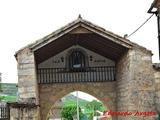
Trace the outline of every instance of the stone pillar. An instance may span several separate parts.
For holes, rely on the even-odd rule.
[[[160,64],[154,64],[154,70],[153,68],[154,72],[154,80],[155,78],[154,82],[155,94],[155,100],[156,110],[159,115],[160,115],[160,71],[159,67],[160,69]]]
[[[125,54],[118,62],[116,66],[116,71],[117,69],[116,73],[117,87],[116,91],[117,89],[117,102],[116,100],[117,106],[117,112],[124,112],[128,110],[129,98],[128,93],[129,95],[129,88],[130,74],[131,70],[130,72],[130,61],[129,52]],[[116,118],[117,116],[117,120],[121,120],[121,119],[125,120],[125,116],[118,116],[117,114]]]
[[[36,104],[39,104],[39,100],[38,87],[36,71],[36,65],[34,55],[34,53],[30,51],[31,50],[27,48],[17,54],[18,70],[18,88],[19,96],[19,100],[23,102],[27,101],[28,98],[36,98]],[[39,114],[39,110],[38,109],[37,114]],[[41,118],[37,119],[40,120],[40,119]]]
[[[122,120],[120,119],[126,120],[130,119],[134,120],[137,119],[141,119],[146,120],[154,118],[155,116],[143,117],[143,115],[135,115],[136,112],[149,112],[152,110],[154,113],[155,111],[155,104],[154,97],[155,92],[153,84],[154,79],[152,66],[152,62],[151,58],[152,54],[148,51],[144,49],[141,49],[138,48],[130,50],[126,53],[118,63],[117,66],[117,112],[123,112],[128,111],[132,113],[132,115],[128,116],[117,116],[118,120]]]

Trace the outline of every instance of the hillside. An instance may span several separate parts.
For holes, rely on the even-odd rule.
[[[71,94],[69,94],[67,95],[62,98],[62,102],[75,101],[77,101],[77,97]],[[78,98],[79,102],[87,102],[89,101],[79,98],[79,100]]]
[[[69,94],[65,96],[61,99],[62,101],[65,105],[66,106],[74,104],[76,104],[77,98],[77,97],[71,94]],[[93,111],[87,108],[86,107],[87,104],[89,104],[89,101],[85,100],[81,98],[79,98],[79,106],[84,109],[85,109],[85,113],[90,113]],[[100,111],[103,112],[105,110],[106,110],[105,106],[104,105],[102,106]]]
[[[17,97],[18,89],[16,86],[16,83],[1,83],[2,87],[2,91],[0,92],[0,96],[8,96]]]

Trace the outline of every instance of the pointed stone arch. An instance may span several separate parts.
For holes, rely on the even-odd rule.
[[[77,91],[81,91],[89,94],[95,97],[101,101],[105,106],[107,108],[112,111],[115,111],[116,108],[114,107],[116,106],[115,101],[116,97],[115,88],[115,83],[111,82],[112,83],[79,83],[59,84],[55,84],[49,85],[51,84],[42,85],[38,86],[40,87],[40,98],[41,114],[41,118],[42,120],[46,120],[47,118],[48,113],[51,108],[56,102],[57,101],[66,95],[72,92]]]

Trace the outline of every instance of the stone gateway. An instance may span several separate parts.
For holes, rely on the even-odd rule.
[[[160,113],[159,105],[160,101],[160,93],[159,89],[160,85],[160,68],[159,64],[152,64],[152,52],[141,46],[102,28],[94,24],[83,19],[79,16],[76,20],[45,37],[29,45],[18,51],[15,55],[18,65],[18,81],[19,103],[11,103],[11,119],[16,119],[20,118],[23,120],[46,120],[49,112],[53,105],[64,96],[74,91],[82,91],[90,94],[101,100],[106,107],[111,111],[120,113],[128,111],[129,113],[144,112],[148,112],[153,111],[156,115],[145,116],[141,115],[112,115],[112,120],[135,120],[142,119],[146,120],[151,119],[157,119]]]

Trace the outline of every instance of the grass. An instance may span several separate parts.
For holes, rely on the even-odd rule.
[[[17,98],[16,97],[6,96],[0,96],[0,100],[1,99],[5,101],[9,101],[13,102],[17,101]]]

